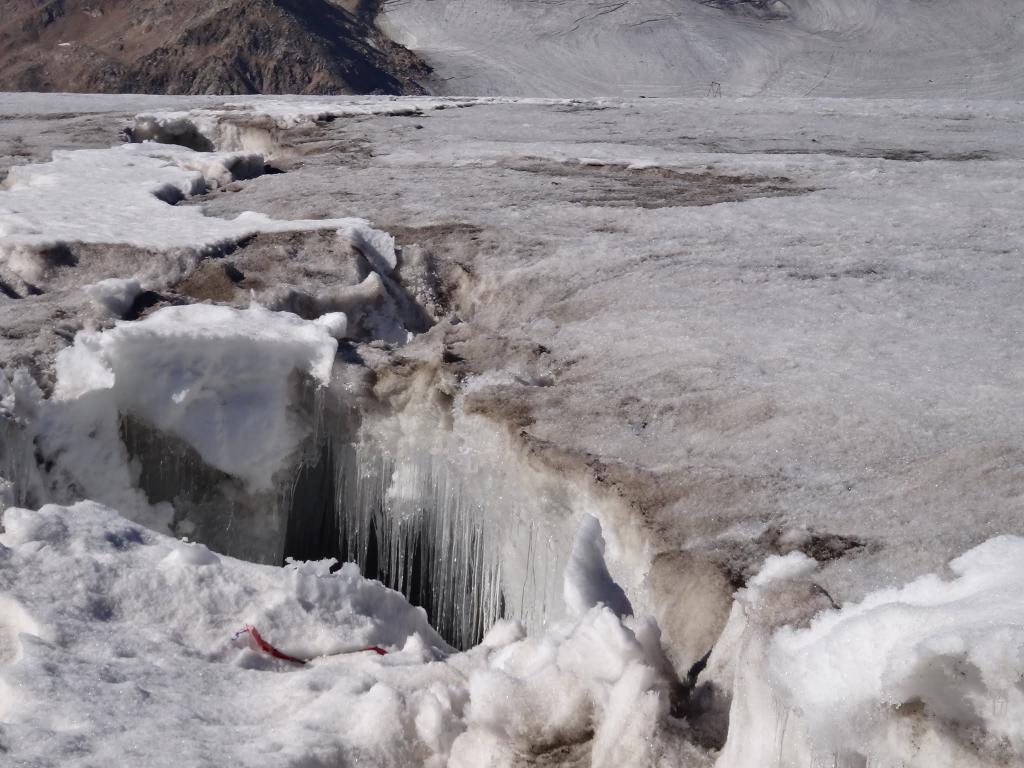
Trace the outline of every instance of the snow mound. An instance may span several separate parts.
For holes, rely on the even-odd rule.
[[[775,637],[768,654],[776,683],[806,724],[817,751],[869,759],[888,752],[899,730],[900,713],[924,713],[937,731],[934,747],[966,737],[989,746],[993,755],[1007,746],[1018,756],[1024,752],[1024,605],[1019,597],[1024,589],[1024,539],[1005,535],[982,544],[950,563],[952,581],[930,574],[903,587],[872,593],[864,601],[820,616],[807,629],[782,629]],[[937,756],[913,755],[910,748],[899,758],[915,765],[936,764]]]
[[[418,683],[429,678],[442,687],[455,675],[426,665],[445,645],[427,623],[424,612],[380,584],[363,579],[353,565],[331,574],[315,563],[281,568],[256,565],[222,557],[182,555],[193,546],[145,530],[96,503],[84,502],[71,507],[48,506],[36,511],[9,509],[3,517],[5,531],[0,537],[0,598],[20,604],[21,652],[6,665],[0,659],[0,681],[18,692],[5,714],[4,745],[27,764],[91,765],[129,761],[152,766],[235,764],[240,765],[293,765],[312,755],[336,755],[349,748],[359,765],[409,765],[415,752],[398,733],[416,712],[416,705],[399,701],[395,686],[405,679],[403,695],[413,697]],[[377,644],[396,653],[382,660],[372,653],[327,658],[299,670],[231,641],[234,633],[249,622],[283,648],[301,657],[320,657]]]
[[[660,729],[668,707],[667,684],[643,640],[649,625],[630,626],[618,619],[610,609],[597,605],[574,622],[560,624],[543,636],[523,638],[492,653],[488,666],[474,671],[469,680],[468,732],[454,743],[450,765],[459,767],[516,765],[518,755],[562,751],[563,758],[589,756],[592,766],[650,765]]]
[[[17,689],[18,696],[5,698],[3,745],[27,764],[57,762],[65,766],[131,763],[156,767],[188,765],[342,765],[364,767],[521,765],[524,756],[570,757],[595,766],[647,765],[663,750],[668,702],[653,623],[622,620],[601,605],[530,638],[514,622],[499,623],[482,646],[454,655],[427,623],[423,610],[409,605],[401,595],[363,578],[353,564],[329,574],[332,561],[273,567],[238,561],[147,530],[92,502],[71,505],[5,511],[0,539],[0,605],[18,605],[19,651],[0,659],[0,694]],[[248,622],[284,653],[312,660],[303,666],[271,658],[232,636]],[[373,644],[388,650],[386,657],[358,651]]]
[[[342,324],[309,322],[287,313],[270,311],[254,305],[245,311],[222,306],[194,305],[164,308],[137,322],[119,322],[114,328],[100,332],[79,332],[72,346],[58,353],[56,395],[59,400],[73,400],[95,391],[110,391],[118,411],[139,417],[152,426],[187,441],[209,465],[245,481],[253,491],[271,489],[273,475],[294,452],[310,427],[292,412],[292,372],[306,374],[321,385],[328,384],[338,344],[331,331],[338,333]]]
[[[760,576],[739,593],[731,618],[711,658],[706,678],[732,690],[728,740],[717,764],[721,768],[753,768],[763,765],[764,754],[775,755],[778,765],[897,765],[916,768],[1016,765],[1024,751],[1024,610],[1019,597],[1024,587],[1024,537],[1002,536],[988,541],[950,562],[951,579],[929,574],[900,588],[882,589],[840,609],[828,608],[831,599],[811,581],[806,557],[771,558]]]
[[[128,312],[143,289],[139,281],[133,278],[108,278],[87,286],[83,289],[95,306],[116,317],[121,318]]]

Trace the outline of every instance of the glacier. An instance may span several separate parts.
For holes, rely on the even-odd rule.
[[[1021,98],[1023,15],[1015,0],[648,0],[565,0],[556,3],[525,0],[386,0],[379,21],[384,31],[434,67],[433,92],[455,96],[690,97],[722,94],[728,97]]]
[[[17,764],[277,765],[998,766],[1020,761],[1021,634],[1020,381],[1021,106],[1013,101],[807,99],[287,98],[233,100],[11,95],[1,98],[0,149],[7,172],[0,199],[0,751]],[[248,623],[304,666],[269,657],[234,634]],[[119,127],[132,142],[109,148]]]

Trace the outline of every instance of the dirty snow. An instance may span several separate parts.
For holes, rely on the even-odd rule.
[[[1024,15],[1017,0],[714,0],[671,2],[664,0],[580,0],[552,3],[528,3],[491,0],[392,0],[384,4],[380,22],[386,33],[424,58],[435,69],[434,92],[457,95],[548,96],[784,96],[1020,98]]]
[[[220,250],[256,233],[332,229],[362,233],[367,223],[357,218],[282,221],[254,212],[243,212],[229,220],[206,216],[200,207],[175,205],[182,200],[221,187],[235,180],[253,178],[263,173],[263,155],[251,152],[205,153],[170,144],[125,144],[111,149],[55,151],[50,162],[12,168],[0,194],[0,256],[11,270],[30,283],[40,281],[45,266],[32,253],[38,249],[77,243],[126,243],[136,247],[163,250],[178,248]]]

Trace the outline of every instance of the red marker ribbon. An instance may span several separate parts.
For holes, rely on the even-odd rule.
[[[272,657],[298,664],[307,664],[311,659],[301,659],[282,652],[266,641],[254,626],[247,624],[233,637],[236,639],[245,633],[249,635],[259,650]],[[381,656],[386,655],[387,651],[377,645],[328,655],[341,655],[350,653],[373,652]]]

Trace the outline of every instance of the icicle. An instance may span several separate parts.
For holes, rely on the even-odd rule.
[[[560,599],[561,558],[567,550],[554,544],[560,516],[551,514],[548,501],[528,496],[514,463],[476,454],[463,445],[455,434],[434,429],[400,433],[391,419],[363,427],[357,437],[327,428],[328,440],[338,440],[334,447],[335,511],[343,557],[359,564],[367,575],[375,577],[427,608],[433,624],[455,645],[465,647],[476,642],[493,622],[504,615],[534,626],[542,625],[554,600]]]

